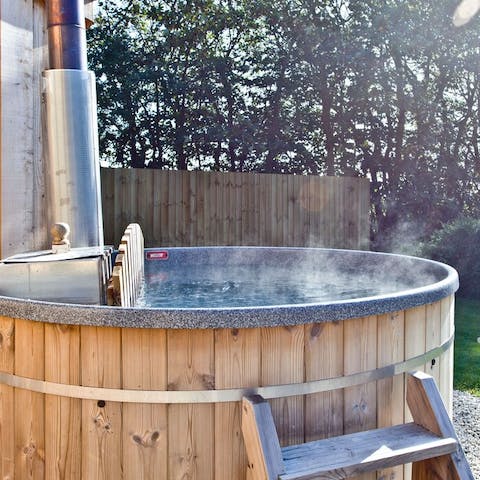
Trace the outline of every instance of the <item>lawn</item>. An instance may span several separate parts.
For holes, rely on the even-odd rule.
[[[480,344],[477,340],[480,336],[480,301],[456,298],[455,333],[455,348],[454,387],[455,389],[467,391],[475,395],[480,396]]]

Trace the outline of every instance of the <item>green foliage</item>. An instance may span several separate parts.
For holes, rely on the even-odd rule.
[[[480,237],[480,220],[469,218],[461,218],[447,224],[433,234],[428,242],[424,244],[422,254],[432,259],[446,263],[452,266],[459,272],[460,284],[459,294],[464,297],[478,299],[480,299],[480,257],[479,253]]]
[[[480,396],[480,344],[477,340],[480,336],[480,302],[472,300],[458,299],[456,308],[455,319],[454,380],[454,388],[456,389],[468,391],[476,396]]]
[[[349,175],[368,176],[371,180],[373,233],[393,231],[401,220],[421,217],[425,235],[463,212],[478,213],[479,174],[480,58],[478,51],[478,17],[461,29],[453,26],[451,19],[457,0],[366,0],[361,2],[342,0],[138,0],[100,0],[101,15],[89,34],[89,59],[98,79],[99,119],[102,160],[110,164],[138,167]]]

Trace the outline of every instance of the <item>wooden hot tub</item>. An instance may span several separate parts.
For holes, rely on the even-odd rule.
[[[2,297],[0,306],[0,479],[161,479],[238,480],[247,478],[247,464],[240,427],[240,399],[243,393],[255,390],[271,400],[280,440],[286,444],[404,422],[409,415],[404,400],[404,372],[422,368],[435,377],[448,408],[452,403],[453,294],[459,284],[456,272],[449,267],[419,259],[362,252],[329,251],[330,256],[350,256],[353,263],[378,266],[385,257],[391,261],[387,270],[406,262],[409,270],[427,266],[435,281],[394,294],[320,304],[222,309],[133,309],[59,304]],[[403,467],[397,467],[395,479],[403,478]],[[220,248],[224,260],[229,250]],[[176,253],[173,248],[169,256],[174,261]]]

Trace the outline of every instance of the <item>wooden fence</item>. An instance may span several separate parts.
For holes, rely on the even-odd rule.
[[[368,248],[369,228],[369,183],[367,179],[342,177],[301,176],[268,174],[172,171],[141,169],[102,169],[102,188],[105,240],[107,244],[114,244],[122,234],[128,224],[134,222],[139,223],[145,236],[145,246],[256,245],[287,246],[319,246],[341,248]]]

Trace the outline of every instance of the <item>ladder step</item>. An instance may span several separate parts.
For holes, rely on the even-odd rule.
[[[402,425],[357,433],[281,448],[285,470],[278,478],[284,480],[342,479],[359,474],[448,454],[455,452],[458,444],[455,438],[442,438],[414,423],[408,423]]]

